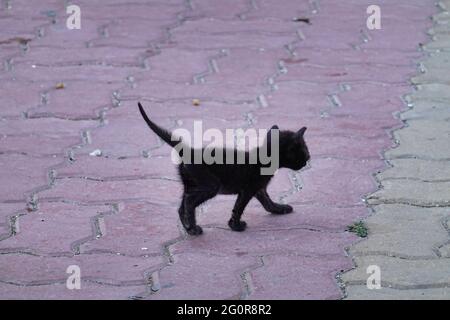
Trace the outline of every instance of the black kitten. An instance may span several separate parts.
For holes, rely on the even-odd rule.
[[[201,227],[196,224],[195,210],[197,206],[219,194],[238,194],[237,199],[233,209],[231,218],[228,223],[229,227],[235,231],[244,231],[247,225],[241,219],[244,209],[252,198],[256,197],[265,209],[274,214],[284,214],[292,212],[293,208],[288,205],[275,203],[270,198],[266,190],[273,174],[262,174],[260,169],[270,166],[259,160],[259,147],[249,151],[231,150],[236,160],[240,155],[246,158],[245,164],[214,163],[210,164],[202,160],[200,163],[182,162],[177,166],[184,186],[184,191],[179,212],[180,220],[189,235],[198,235],[202,233]],[[273,130],[278,130],[278,126],[274,126],[269,130],[266,141],[269,156],[278,156],[279,163],[279,167],[298,170],[305,166],[310,157],[309,152],[303,137],[306,130],[305,126],[297,132],[287,131],[279,131],[278,155],[271,148],[272,143],[271,139]],[[147,116],[143,109],[142,105],[138,103],[141,114],[151,129],[163,140],[174,148],[181,143],[181,139],[173,140],[171,133],[152,122]],[[196,150],[189,148],[192,158],[196,152],[205,150]],[[256,163],[248,161],[257,152]],[[178,150],[180,155],[183,156],[183,151]]]

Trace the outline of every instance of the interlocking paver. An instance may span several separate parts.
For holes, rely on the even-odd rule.
[[[446,68],[448,40],[442,33],[448,32],[448,26],[439,23],[448,18],[448,2],[443,1],[438,4],[441,12],[432,16],[435,23],[428,33],[434,36],[425,44],[421,42],[423,48],[428,54],[419,62],[417,75],[410,81],[415,84],[415,90],[405,96],[408,109],[397,116],[404,121],[405,126],[394,131],[393,136],[396,146],[386,151],[383,156],[391,166],[375,176],[380,185],[379,190],[367,196],[367,201],[374,212],[366,221],[369,231],[368,240],[360,242],[352,246],[349,251],[356,264],[356,268],[342,275],[343,282],[346,286],[347,298],[353,299],[449,299],[449,273],[448,246],[450,242],[448,224],[448,209],[450,202],[447,190],[449,189],[448,170],[449,150],[448,137],[448,94]],[[369,291],[365,284],[368,278],[369,267],[379,266],[381,289]]]
[[[448,211],[444,208],[424,208],[407,205],[397,204],[391,205],[379,205],[374,210],[375,214],[368,218],[366,222],[372,234],[367,241],[360,242],[352,247],[351,253],[356,254],[383,254],[397,256],[410,259],[425,258],[436,258],[438,254],[438,248],[448,239],[448,235],[446,231],[442,226],[441,222],[446,216]],[[425,215],[428,219],[423,219]]]
[[[101,238],[86,242],[81,247],[81,252],[110,252],[119,253],[131,256],[160,255],[162,250],[161,243],[169,241],[178,237],[179,235],[177,216],[169,213],[177,210],[177,206],[167,207],[156,204],[150,204],[143,202],[126,204],[120,212],[120,214],[109,216],[104,219],[104,233]],[[151,225],[147,221],[152,221]],[[133,230],[132,234],[129,230]]]
[[[161,263],[161,257],[130,257],[113,254],[106,254],[98,255],[94,254],[88,255],[68,257],[45,257],[16,253],[6,254],[0,256],[0,282],[23,285],[31,285],[48,284],[66,282],[67,276],[66,269],[72,265],[78,265],[80,269],[84,273],[83,277],[85,281],[96,281],[102,283],[113,285],[145,285],[148,280],[145,276],[146,270]],[[17,268],[18,265],[23,266],[23,268]]]
[[[187,295],[184,288],[186,283],[189,283],[189,294],[192,299],[228,299],[232,298],[237,299],[244,295],[246,291],[241,281],[240,274],[244,272],[246,267],[254,265],[254,258],[247,256],[225,255],[218,253],[181,253],[173,255],[174,263],[172,267],[163,269],[160,273],[158,286],[160,286],[160,292],[150,297],[153,299],[182,299]],[[215,288],[211,291],[207,288]]]
[[[23,251],[36,254],[47,255],[72,255],[76,249],[76,240],[92,237],[95,238],[96,234],[94,233],[92,220],[99,214],[111,210],[106,206],[92,206],[86,207],[61,203],[42,203],[37,211],[30,214],[19,217],[16,223],[19,226],[20,230],[16,236],[6,239],[0,243],[0,251],[6,252]],[[58,239],[58,241],[50,241],[53,239]]]
[[[370,298],[376,300],[443,300],[447,300],[450,293],[448,288],[433,288],[421,289],[401,290],[389,288],[383,288],[383,290],[373,290],[373,293]],[[360,300],[367,300],[367,296],[365,296],[367,290],[367,286],[360,286],[354,285],[347,288],[347,294],[349,299]]]
[[[376,176],[385,188],[378,191],[380,204],[400,199],[419,200],[418,205],[444,203],[448,197],[439,189],[446,185],[446,139],[435,137],[435,131],[447,133],[445,123],[435,124],[434,110],[446,111],[448,77],[439,69],[446,56],[436,55],[421,66],[428,71],[414,79],[420,89],[413,92],[409,82],[419,58],[437,47],[426,43],[427,16],[434,12],[431,1],[382,1],[383,29],[369,32],[365,25],[367,1],[312,1],[236,0],[230,2],[197,0],[143,1],[77,1],[82,11],[82,30],[67,30],[64,1],[53,0],[30,4],[22,0],[11,0],[11,8],[0,6],[0,52],[0,121],[0,180],[0,298],[83,299],[171,298],[212,299],[340,299],[346,294],[353,299],[365,294],[361,288],[365,274],[362,269],[373,257],[356,257],[359,268],[345,275],[346,292],[342,292],[335,277],[354,265],[343,249],[356,242],[357,237],[346,231],[348,225],[369,215],[362,197],[378,188],[372,174],[383,170],[385,158],[401,171],[387,170]],[[154,120],[166,128],[193,128],[194,121],[203,120],[203,129],[265,128],[275,125],[294,130],[308,125],[307,140],[313,159],[309,167],[296,173],[281,169],[268,189],[273,198],[294,205],[293,214],[277,217],[267,214],[255,200],[249,204],[245,217],[250,227],[243,234],[230,231],[226,224],[235,198],[220,196],[199,207],[198,219],[206,232],[200,237],[187,237],[179,223],[177,211],[182,190],[168,147],[149,131],[135,108],[140,99]],[[374,237],[351,248],[350,253],[383,252],[386,245],[400,257],[422,259],[402,261],[392,269],[399,257],[383,258],[388,280],[399,285],[376,297],[406,297],[400,286],[431,285],[419,292],[411,289],[413,297],[447,295],[441,273],[448,268],[447,217],[444,208],[408,209],[408,205],[398,205],[397,215],[388,215],[393,205],[366,220]],[[394,138],[410,146],[409,139],[421,147],[412,151],[401,146],[382,154],[395,143],[386,132],[402,125],[392,114],[406,108],[402,99],[408,93],[408,101],[424,106],[401,114],[400,119],[430,119],[394,133]],[[82,289],[67,290],[65,283],[69,264],[81,266]],[[435,28],[440,49],[449,47],[444,28]],[[433,266],[435,275],[417,279],[437,256],[443,257]],[[425,183],[433,183],[429,190],[436,190],[431,201],[423,190]],[[419,247],[410,245],[424,234],[431,234]],[[418,155],[421,162],[408,163],[409,155]],[[401,268],[420,274],[414,277],[402,274]],[[392,217],[399,226],[392,229],[386,221]],[[292,18],[310,18],[310,25]],[[425,211],[429,215],[425,223],[420,220]],[[422,228],[422,234],[410,231]],[[416,50],[420,43],[425,52]]]
[[[383,272],[383,280],[384,286],[398,289],[431,288],[448,288],[449,283],[448,272],[450,265],[450,260],[446,258],[431,260],[427,259],[421,260],[416,260],[400,259],[396,257],[380,256],[361,256],[354,259],[359,267],[343,275],[343,280],[350,284],[365,284],[367,280],[366,268],[370,265],[378,265]],[[368,293],[364,294],[367,298]]]

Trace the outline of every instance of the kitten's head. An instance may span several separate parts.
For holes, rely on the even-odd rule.
[[[306,165],[310,158],[310,154],[308,148],[304,139],[304,135],[307,128],[303,127],[296,132],[290,131],[279,131],[279,163],[280,167],[288,168],[294,170],[299,170]],[[278,129],[278,126],[274,126],[270,129]]]

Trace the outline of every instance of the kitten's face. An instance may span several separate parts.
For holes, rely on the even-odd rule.
[[[283,138],[286,139],[285,144],[285,148],[283,154],[279,154],[282,161],[282,166],[293,170],[299,170],[306,165],[310,158],[310,154],[308,148],[304,139],[304,134],[306,130],[306,127],[304,127],[297,132],[286,132]]]

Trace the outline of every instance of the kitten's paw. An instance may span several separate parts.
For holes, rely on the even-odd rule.
[[[287,214],[293,212],[293,207],[289,205],[285,204],[278,204],[277,207],[270,211],[273,214]]]
[[[232,219],[230,219],[228,223],[229,227],[234,231],[236,231],[240,232],[245,230],[247,225],[245,221],[236,221]]]
[[[203,232],[202,228],[199,226],[197,225],[191,228],[187,229],[186,228],[186,232],[190,235],[201,235]]]

